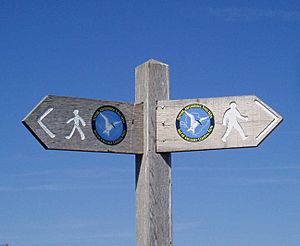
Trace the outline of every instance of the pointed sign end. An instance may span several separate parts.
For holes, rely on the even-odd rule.
[[[36,111],[40,106],[42,104],[50,98],[52,96],[47,95],[26,115],[22,121],[22,123],[29,131],[38,141],[47,151],[49,149],[47,145],[43,142],[37,134],[38,133],[34,130],[35,128],[35,121],[36,116],[35,113]]]
[[[48,150],[49,149],[48,147],[36,134],[27,122],[26,118],[29,116],[26,116],[22,121],[22,123],[28,130],[36,139],[44,148],[44,149]]]
[[[283,119],[284,118],[280,115],[273,109],[257,97],[256,98],[254,101],[257,107],[261,110],[267,115],[271,118],[270,122],[264,127],[260,133],[256,136],[257,144],[256,146],[259,146],[275,129],[276,128],[282,123]]]

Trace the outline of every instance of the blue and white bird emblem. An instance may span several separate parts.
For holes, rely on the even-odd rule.
[[[102,143],[109,145],[114,145],[118,144],[125,138],[127,131],[127,126],[125,117],[120,110],[115,107],[106,105],[99,108],[97,110],[94,114],[92,120],[92,128],[95,135]]]
[[[191,104],[182,109],[179,113],[176,119],[176,126],[178,134],[186,141],[194,142],[198,142],[203,140],[209,136],[212,131],[214,127],[214,117],[212,113],[206,106],[199,104]]]
[[[193,133],[191,134],[196,135],[195,132],[196,128],[200,125],[204,125],[201,123],[209,119],[209,117],[208,116],[204,117],[198,117],[200,118],[196,120],[195,115],[192,115],[194,114],[187,112],[189,111],[185,111],[185,113],[190,119],[190,126],[187,130],[187,131]]]

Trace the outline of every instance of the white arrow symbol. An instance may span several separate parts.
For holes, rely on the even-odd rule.
[[[256,138],[256,140],[260,140],[266,133],[276,125],[280,118],[276,115],[269,109],[263,104],[260,101],[256,100],[255,99],[255,103],[259,106],[267,113],[271,116],[272,116],[273,119],[263,130]]]
[[[42,122],[42,121],[53,109],[54,108],[50,108],[38,119],[37,123],[38,121],[38,123],[45,132],[52,138],[56,137],[54,136],[56,135],[52,133]]]

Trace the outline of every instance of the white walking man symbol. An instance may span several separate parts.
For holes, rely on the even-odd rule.
[[[84,120],[78,115],[79,111],[80,110],[75,109],[73,112],[73,114],[76,116],[70,119],[66,122],[68,124],[73,121],[74,121],[74,125],[72,130],[70,134],[71,135],[65,136],[66,139],[70,139],[73,135],[76,129],[77,129],[80,135],[82,141],[83,140],[85,139],[85,136],[83,132],[80,127],[80,123],[84,126],[86,126],[86,124]]]
[[[222,142],[226,142],[226,140],[233,128],[235,128],[241,136],[243,140],[245,140],[249,137],[245,135],[244,131],[238,122],[237,119],[242,119],[240,120],[248,121],[248,117],[246,116],[242,116],[238,110],[237,111],[237,106],[236,102],[231,102],[230,104],[230,108],[226,110],[226,111],[223,118],[223,126],[227,126],[226,132],[222,138]]]

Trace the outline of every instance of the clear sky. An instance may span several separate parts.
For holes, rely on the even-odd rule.
[[[300,163],[299,159],[300,119],[300,4],[298,0],[206,1],[29,1],[0,0],[0,80],[1,84],[0,185],[0,244],[8,242],[10,246],[68,246],[91,245],[130,246],[135,244],[135,171],[133,155],[46,151],[20,122],[42,98],[47,94],[134,102],[134,68],[152,57],[170,65],[171,88],[171,99],[212,97],[255,94],[283,116],[284,121],[258,148],[178,153],[172,155],[174,240],[174,246],[300,246]]]

